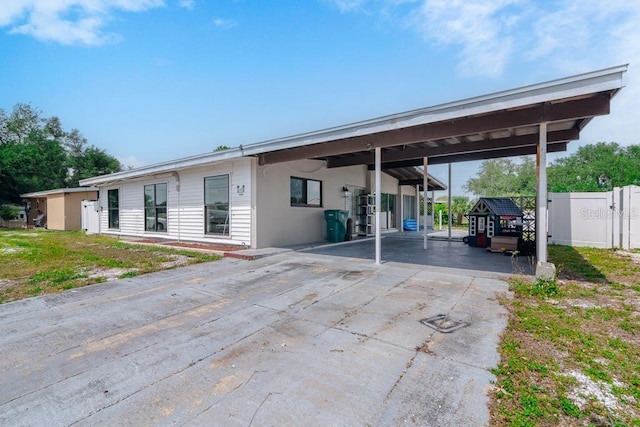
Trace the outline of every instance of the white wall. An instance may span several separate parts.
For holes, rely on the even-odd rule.
[[[577,193],[549,193],[549,225],[550,243],[574,246],[583,246],[603,248],[612,248],[633,249],[640,248],[640,186],[626,186],[609,192]]]
[[[548,243],[572,246],[584,246],[602,248],[612,248],[614,214],[611,208],[612,204],[612,192],[590,192],[588,193],[549,193],[549,231],[550,237]]]
[[[345,200],[342,190],[343,186],[365,187],[367,176],[366,166],[357,166],[327,169],[323,161],[311,160],[296,161],[257,167],[256,182],[256,198],[257,247],[281,246],[322,241],[326,240],[326,225],[323,212],[328,209],[345,209]],[[322,182],[322,196],[323,206],[319,208],[311,207],[295,207],[290,204],[290,177],[296,177],[314,179]]]
[[[111,234],[142,237],[197,241],[212,243],[222,243],[251,245],[252,199],[252,158],[240,158],[204,167],[194,168],[138,179],[100,188],[101,223],[100,228],[103,234]],[[230,175],[230,237],[204,234],[204,177],[224,174]],[[168,209],[167,232],[150,232],[144,230],[144,184],[167,183]],[[120,206],[120,230],[112,230],[108,229],[107,189],[119,188]]]

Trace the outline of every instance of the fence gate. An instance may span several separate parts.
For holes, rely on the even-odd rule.
[[[613,244],[613,226],[616,215],[614,215],[613,192],[593,192],[591,193],[549,193],[549,225],[550,243],[571,246],[584,246],[602,248],[611,248]]]
[[[621,237],[621,247],[624,249],[636,249],[640,248],[640,187],[636,186],[627,186],[622,188],[621,194],[620,207],[620,217],[621,225],[620,229]]]
[[[90,201],[82,200],[82,229],[86,231],[87,234],[100,234],[100,220],[99,205],[99,201]]]

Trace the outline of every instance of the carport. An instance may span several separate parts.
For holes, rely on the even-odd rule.
[[[612,97],[623,87],[627,64],[552,81],[420,109],[324,130],[254,145],[244,151],[244,155],[257,155],[260,166],[302,159],[325,159],[328,168],[365,164],[375,171],[376,216],[380,213],[381,172],[391,169],[423,165],[424,171],[423,188],[428,188],[427,181],[428,165],[537,154],[536,251],[537,275],[553,274],[555,268],[547,263],[547,186],[546,153],[566,151],[568,142],[579,139],[581,130],[595,117],[609,114]],[[380,221],[376,220],[375,261],[378,265],[382,259]],[[423,249],[427,249],[427,238],[425,232]]]

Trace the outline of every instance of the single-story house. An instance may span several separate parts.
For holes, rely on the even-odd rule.
[[[77,188],[63,188],[44,191],[21,194],[27,215],[27,226],[32,226],[64,231],[81,229],[81,202],[84,200],[98,200],[98,188],[94,187],[81,187]]]
[[[524,216],[522,209],[510,198],[491,198],[485,197],[479,199],[468,214],[469,223],[468,227],[469,231],[468,241],[469,245],[483,248],[488,247],[502,247],[512,250],[516,250],[518,246],[518,241],[522,233],[523,216]],[[499,240],[499,242],[494,242],[494,240]]]
[[[271,165],[260,166],[256,158],[243,156],[239,149],[231,149],[117,173],[84,181],[95,182],[100,189],[99,207],[100,221],[100,233],[116,235],[223,244],[232,244],[255,248],[311,243],[327,240],[324,210],[346,210],[351,221],[351,233],[355,235],[366,229],[367,218],[360,215],[363,196],[372,193],[373,172],[363,165],[328,170],[325,161],[306,159]],[[382,174],[382,188],[383,210],[381,220],[381,229],[399,229],[404,218],[415,217],[415,211],[403,212],[403,205],[417,205],[406,201],[416,198],[415,180],[422,179],[423,173],[418,167],[392,169]],[[429,175],[429,190],[444,190],[446,186]]]
[[[538,265],[542,274],[548,272],[546,234],[547,191],[546,186],[546,153],[565,151],[570,141],[579,139],[580,133],[594,117],[610,114],[611,98],[623,88],[627,64],[578,75],[322,130],[238,147],[83,180],[79,184],[100,187],[100,232],[118,235],[151,236],[172,239],[241,244],[255,248],[303,243],[325,240],[324,209],[344,209],[353,211],[356,198],[345,194],[374,194],[375,262],[381,262],[381,233],[383,227],[401,229],[405,196],[416,196],[417,184],[429,192],[432,180],[428,175],[428,165],[536,154],[538,171],[535,233]],[[423,178],[394,176],[392,170],[424,166]]]

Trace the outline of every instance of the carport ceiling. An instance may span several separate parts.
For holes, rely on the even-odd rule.
[[[428,157],[429,164],[435,164],[535,154],[539,138],[539,123],[547,122],[547,140],[549,152],[565,151],[569,141],[579,139],[580,132],[593,117],[609,114],[611,97],[623,86],[622,78],[627,66],[621,66],[568,78],[442,105],[431,107],[289,138],[295,144],[287,144],[288,141],[274,141],[280,148],[258,153],[259,163],[263,165],[302,159],[325,159],[329,168],[366,164],[371,166],[374,162],[374,148],[381,147],[383,170],[420,165],[424,157]]]

